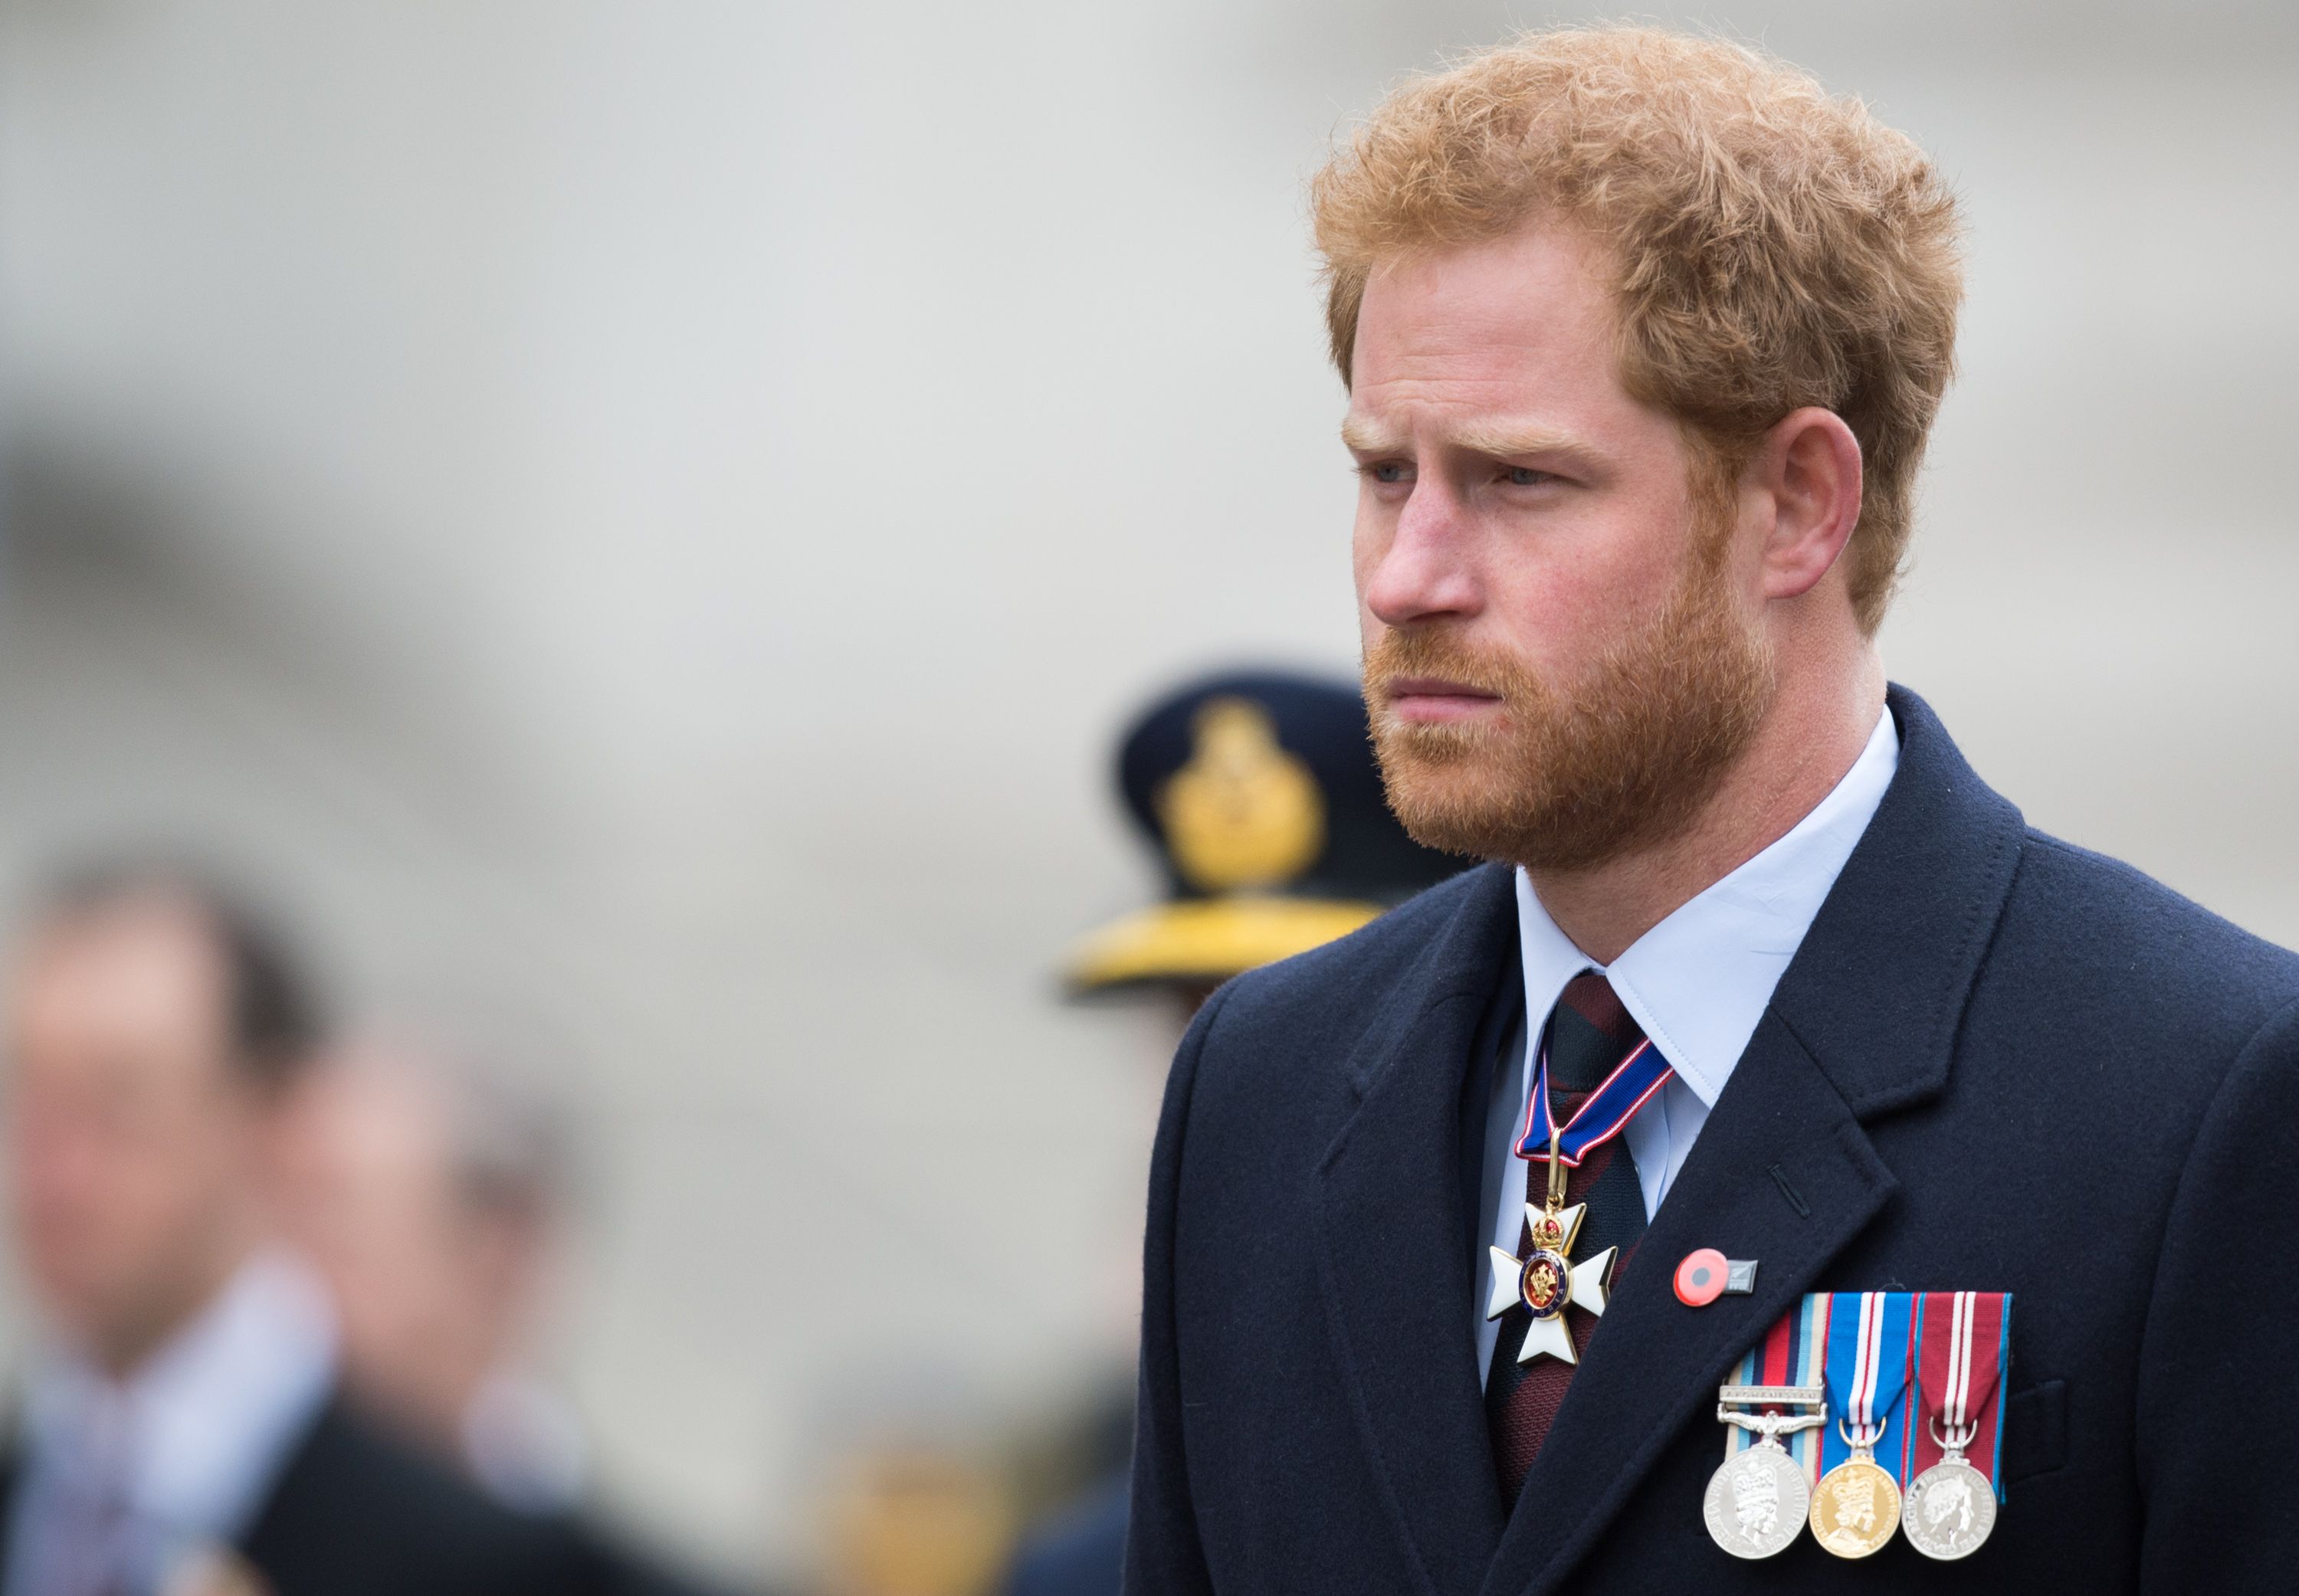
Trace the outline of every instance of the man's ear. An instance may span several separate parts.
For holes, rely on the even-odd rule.
[[[1808,407],[1792,412],[1771,429],[1750,467],[1753,486],[1771,498],[1774,509],[1773,524],[1764,550],[1764,593],[1767,599],[1796,598],[1815,586],[1836,563],[1857,523],[1863,500],[1863,463],[1859,443],[1840,417],[1824,408]]]

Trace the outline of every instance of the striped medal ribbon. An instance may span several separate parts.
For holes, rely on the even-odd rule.
[[[1913,1294],[1906,1293],[1836,1293],[1830,1304],[1823,1380],[1835,1425],[1822,1431],[1822,1460],[1830,1464],[1813,1492],[1808,1521],[1823,1551],[1855,1559],[1872,1555],[1889,1541],[1900,1522],[1899,1465],[1905,1462],[1905,1403],[1913,1340]],[[1895,1466],[1885,1468],[1876,1460],[1880,1450]]]
[[[1960,1292],[1924,1294],[1918,1303],[1917,1381],[1925,1418],[1921,1435],[1911,1435],[1910,1458],[1921,1462],[1936,1451],[1938,1459],[1919,1473],[1908,1489],[1904,1512],[1905,1536],[1921,1553],[1941,1561],[1966,1558],[1987,1540],[1995,1525],[2000,1493],[1992,1478],[2001,1417],[2002,1374],[2008,1342],[2010,1294]]]
[[[1735,1366],[1727,1389],[1777,1388],[1821,1389],[1832,1295],[1822,1292],[1805,1295],[1796,1307],[1776,1322],[1763,1340]],[[1791,1433],[1784,1440],[1809,1486],[1821,1474],[1822,1438],[1815,1426]],[[1727,1429],[1726,1460],[1755,1443],[1757,1435],[1733,1425]],[[1767,1403],[1767,1410],[1782,1409],[1782,1403]]]
[[[1590,1150],[1617,1136],[1637,1112],[1673,1074],[1672,1067],[1647,1037],[1587,1096],[1567,1123],[1558,1127],[1552,1120],[1548,1081],[1548,1050],[1545,1041],[1537,1056],[1524,1128],[1515,1148],[1518,1156],[1576,1169]]]
[[[1746,1560],[1772,1557],[1786,1550],[1804,1530],[1820,1451],[1817,1430],[1827,1422],[1827,1402],[1822,1371],[1830,1297],[1811,1294],[1779,1321],[1760,1344],[1741,1359],[1718,1393],[1717,1416],[1728,1436],[1725,1459],[1710,1480],[1702,1502],[1705,1526],[1722,1551]]]

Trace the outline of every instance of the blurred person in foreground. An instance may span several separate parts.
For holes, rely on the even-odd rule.
[[[332,1050],[298,1082],[284,1110],[281,1154],[284,1226],[324,1278],[338,1312],[345,1385],[371,1411],[466,1476],[502,1506],[556,1525],[590,1556],[603,1589],[671,1592],[682,1586],[609,1540],[585,1515],[586,1458],[581,1424],[537,1362],[563,1267],[572,1205],[571,1128],[565,1105],[532,1069],[519,1072],[481,1046],[412,1036],[376,1037]]]
[[[319,1282],[275,1242],[269,1199],[277,1106],[319,1039],[311,1001],[287,953],[232,898],[182,870],[116,869],[75,878],[38,912],[8,972],[4,1014],[7,1198],[18,1253],[48,1333],[0,1474],[0,1591],[6,1596],[122,1596],[236,1592],[306,1596],[396,1592],[555,1592],[579,1589],[580,1563],[562,1540],[502,1510],[365,1422],[342,1399],[334,1320]]]
[[[1131,820],[1158,857],[1165,898],[1094,932],[1074,951],[1066,977],[1073,994],[1157,996],[1170,1005],[1177,1035],[1213,989],[1240,972],[1302,953],[1365,926],[1389,906],[1460,870],[1463,862],[1414,842],[1387,809],[1371,749],[1364,699],[1356,684],[1287,672],[1232,671],[1193,682],[1147,707],[1120,741],[1116,786]],[[1009,1596],[1116,1596],[1128,1510],[1125,1450],[1108,1456],[1083,1492],[1026,1535],[1008,1581]],[[1121,1411],[1090,1415],[1089,1433],[1131,1438],[1131,1392]]]
[[[1955,202],[1916,145],[1790,66],[1724,42],[1642,28],[1538,32],[1399,87],[1341,148],[1312,188],[1359,494],[1353,543],[1367,699],[1390,802],[1416,838],[1488,861],[1339,942],[1231,982],[1200,1011],[1173,1066],[1151,1176],[1129,1588],[1148,1594],[1304,1592],[2255,1592],[2292,1588],[2299,1553],[2284,1456],[2299,1425],[2289,1327],[2299,1319],[2299,963],[2121,865],[2039,834],[1972,772],[1923,700],[1887,680],[1875,640],[1910,542],[1919,459],[1952,366],[1962,273]],[[1805,1410],[1734,1417],[1813,1425],[1826,1451],[1727,1451],[1726,1402]],[[1916,1356],[1912,1295],[1938,1293]]]

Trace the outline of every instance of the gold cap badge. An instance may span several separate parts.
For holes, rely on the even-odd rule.
[[[1208,894],[1275,887],[1298,877],[1315,861],[1324,842],[1324,805],[1307,764],[1279,744],[1272,719],[1261,707],[1245,699],[1224,696],[1207,701],[1195,715],[1193,755],[1158,794],[1157,806],[1176,867],[1189,885]]]

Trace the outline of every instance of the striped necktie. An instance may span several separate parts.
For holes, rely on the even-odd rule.
[[[1506,1500],[1513,1503],[1557,1412],[1576,1366],[1547,1356],[1522,1365],[1515,1360],[1530,1320],[1521,1302],[1504,1314],[1494,1347],[1484,1398],[1494,1459]],[[1568,983],[1548,1022],[1547,1039],[1552,1113],[1563,1123],[1642,1039],[1642,1033],[1602,975],[1585,971]],[[1569,1176],[1565,1203],[1589,1205],[1571,1254],[1575,1261],[1592,1258],[1608,1245],[1621,1248],[1614,1278],[1625,1264],[1647,1223],[1640,1181],[1624,1137],[1616,1137],[1591,1149]],[[1576,1352],[1584,1352],[1597,1320],[1576,1305],[1564,1310]],[[1536,1203],[1548,1178],[1545,1162],[1529,1164],[1530,1188]],[[1519,1234],[1520,1256],[1531,1245],[1529,1226]]]

